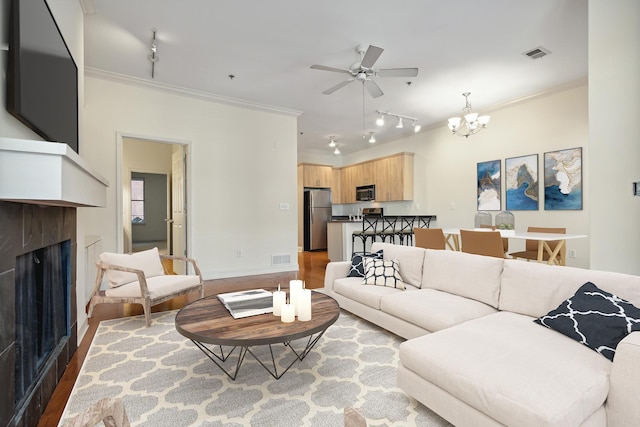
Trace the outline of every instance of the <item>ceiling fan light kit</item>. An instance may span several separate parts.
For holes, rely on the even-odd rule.
[[[356,51],[360,56],[360,61],[353,64],[347,69],[338,68],[321,65],[312,65],[311,68],[320,70],[340,73],[350,75],[347,79],[337,84],[322,92],[324,94],[330,94],[338,90],[356,80],[362,83],[371,96],[375,98],[382,96],[383,92],[374,80],[374,78],[383,77],[416,77],[418,73],[418,68],[407,68],[377,69],[373,68],[382,53],[385,49],[372,45],[366,49],[362,46],[356,47]]]
[[[471,105],[467,99],[471,92],[466,92],[462,94],[465,98],[465,106],[463,109],[463,117],[453,117],[448,119],[448,126],[453,134],[467,138],[471,135],[477,133],[483,129],[485,129],[490,120],[490,116],[486,115],[479,116],[478,113],[472,112]]]

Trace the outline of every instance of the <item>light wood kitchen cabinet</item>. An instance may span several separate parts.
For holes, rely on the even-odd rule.
[[[333,169],[331,166],[310,164],[302,164],[303,174],[303,187],[324,188],[332,188],[332,183]]]
[[[352,166],[356,168],[354,173],[356,186],[362,186],[375,184],[375,161],[368,161]]]
[[[400,154],[379,159],[375,161],[375,171],[376,201],[382,202],[387,201],[404,201],[413,199],[413,153],[400,153]]]
[[[332,197],[332,203],[342,203],[341,198],[341,168],[332,168],[332,181],[331,185]]]
[[[356,203],[355,196],[356,192],[355,192],[357,175],[359,171],[357,165],[353,166],[343,167],[341,170],[341,180],[340,203]]]

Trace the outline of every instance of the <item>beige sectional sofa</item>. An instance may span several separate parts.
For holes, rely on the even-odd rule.
[[[397,379],[399,387],[456,426],[640,426],[640,332],[632,332],[619,343],[612,361],[577,341],[533,321],[557,307],[588,281],[640,308],[640,277],[615,273],[546,265],[516,260],[492,258],[452,251],[439,251],[375,242],[371,252],[383,251],[383,260],[396,260],[403,283],[398,288],[362,284],[363,277],[347,277],[352,262],[331,262],[327,266],[323,291],[337,300],[341,307],[408,340],[401,344]]]

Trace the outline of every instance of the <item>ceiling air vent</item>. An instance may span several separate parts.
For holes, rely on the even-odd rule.
[[[550,54],[551,52],[548,50],[542,47],[537,47],[535,48],[530,50],[523,53],[526,56],[533,60],[541,58]]]

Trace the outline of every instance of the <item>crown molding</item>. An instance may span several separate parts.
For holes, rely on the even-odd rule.
[[[223,96],[200,91],[193,90],[171,85],[111,72],[106,71],[90,67],[85,67],[85,76],[87,76],[146,88],[150,88],[164,92],[186,97],[233,106],[246,108],[255,110],[273,112],[297,117],[301,115],[301,111],[289,109]]]

